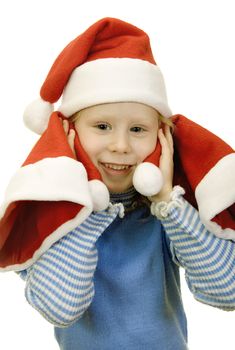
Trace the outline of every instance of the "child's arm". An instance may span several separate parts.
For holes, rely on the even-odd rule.
[[[235,310],[235,243],[231,241],[220,239],[207,230],[200,220],[198,211],[182,198],[183,190],[177,186],[171,196],[172,200],[167,203],[153,203],[151,208],[153,213],[160,219],[168,236],[171,239],[172,249],[180,265],[184,267],[187,283],[191,291],[196,299],[204,303],[226,310]]]
[[[197,300],[227,310],[235,310],[235,242],[220,239],[206,229],[200,220],[199,213],[186,201],[182,198],[183,190],[178,187],[171,193],[172,189],[173,171],[173,155],[174,151],[172,135],[167,125],[164,132],[159,131],[159,138],[162,148],[162,152],[160,160],[160,168],[163,174],[165,181],[163,188],[159,194],[149,198],[153,202],[151,207],[152,213],[160,219],[171,242],[172,251],[180,264],[186,271],[186,279],[189,287]]]
[[[90,305],[94,296],[94,287],[93,278],[97,263],[97,250],[95,246],[96,241],[105,229],[114,219],[120,210],[115,205],[111,211],[96,213],[91,214],[81,225],[70,232],[49,248],[49,250],[42,255],[37,262],[28,269],[20,272],[21,277],[26,281],[25,295],[28,302],[46,318],[49,322],[58,327],[64,327],[68,326],[80,318]]]

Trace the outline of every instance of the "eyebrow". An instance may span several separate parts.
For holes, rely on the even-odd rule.
[[[117,120],[120,118],[118,114],[117,116],[112,110],[108,111],[87,111],[87,115],[86,112],[84,116],[85,118],[89,118],[92,122],[93,119],[101,121],[105,121],[105,120],[109,121],[111,119]],[[150,118],[146,118],[140,111],[139,114],[126,114],[126,117],[130,117],[131,118],[130,122],[141,124],[145,124],[145,123],[149,124],[156,121],[156,117],[158,122],[159,118],[159,116],[156,110],[156,113],[150,115]]]

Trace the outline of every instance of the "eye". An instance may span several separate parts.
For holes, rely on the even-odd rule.
[[[94,126],[100,130],[110,130],[111,128],[111,126],[109,124],[105,123],[99,123]]]
[[[142,127],[136,126],[135,127],[131,127],[133,128],[129,129],[135,133],[139,133],[144,131],[146,130]]]

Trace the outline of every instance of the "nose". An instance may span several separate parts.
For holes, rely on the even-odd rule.
[[[129,138],[127,134],[125,133],[115,133],[117,134],[112,134],[110,142],[108,147],[111,152],[124,153],[128,153],[131,151],[131,147]]]

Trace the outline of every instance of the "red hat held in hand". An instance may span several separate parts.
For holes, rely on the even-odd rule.
[[[104,18],[94,24],[65,47],[53,64],[40,91],[41,97],[26,108],[24,119],[26,125],[41,136],[24,163],[12,178],[6,191],[4,202],[0,211],[0,269],[9,270],[21,270],[28,267],[57,240],[84,221],[93,210],[104,210],[109,205],[109,193],[98,172],[83,149],[77,135],[75,141],[76,158],[71,150],[59,118],[69,118],[81,109],[99,104],[118,102],[139,102],[155,108],[160,114],[167,118],[172,116],[167,100],[165,86],[162,74],[153,57],[148,35],[140,29],[130,24],[114,18]],[[235,239],[234,201],[235,197],[235,155],[233,150],[216,136],[183,116],[179,115],[174,117],[175,130],[174,134],[175,152],[175,184],[184,186],[187,198],[199,211],[202,220],[209,229],[217,235],[229,239]],[[137,167],[133,180],[134,187],[143,195],[150,196],[160,191],[163,180],[158,165],[161,152],[160,145],[156,144],[156,149],[144,162]],[[57,111],[53,112],[53,106],[61,97],[61,103]]]

